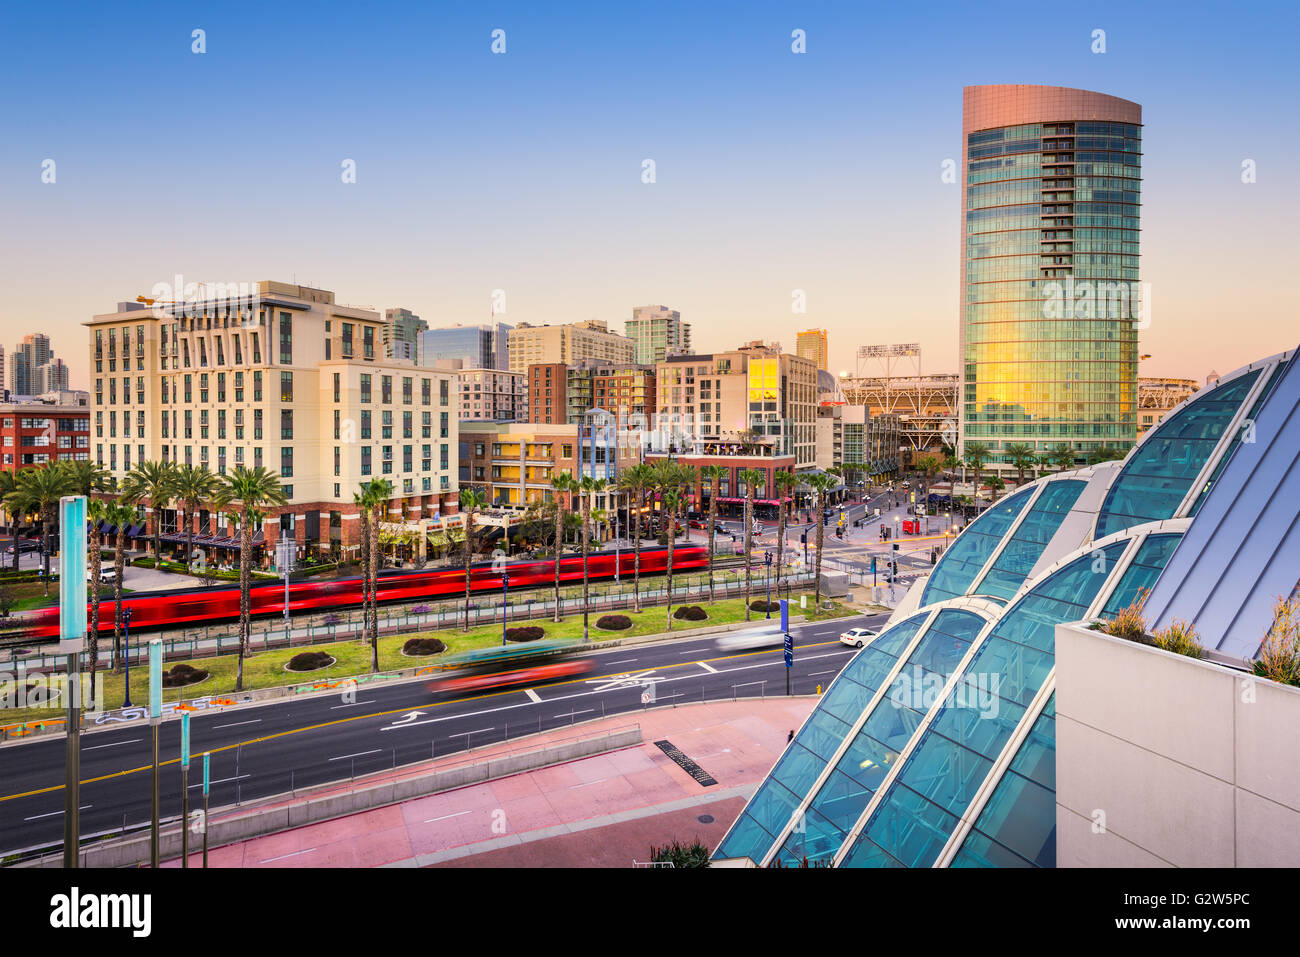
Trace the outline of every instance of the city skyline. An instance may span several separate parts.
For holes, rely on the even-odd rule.
[[[48,80],[10,110],[27,146],[0,154],[0,187],[14,227],[5,238],[7,307],[0,317],[13,331],[46,330],[78,387],[89,379],[81,323],[177,274],[208,281],[290,280],[338,290],[341,301],[383,309],[405,305],[435,328],[458,322],[561,323],[598,317],[617,329],[637,303],[667,302],[695,327],[696,352],[723,351],[755,336],[789,345],[800,328],[827,328],[834,356],[868,343],[920,342],[930,371],[958,372],[954,222],[961,190],[942,178],[946,159],[960,164],[961,89],[965,85],[1005,82],[1076,87],[1141,102],[1145,109],[1142,280],[1152,288],[1152,325],[1141,338],[1142,374],[1203,378],[1296,344],[1278,312],[1295,292],[1283,236],[1297,205],[1297,188],[1280,173],[1297,146],[1297,131],[1275,121],[1290,110],[1276,71],[1295,73],[1284,40],[1296,12],[1279,5],[1225,15],[1163,3],[1138,10],[1101,6],[1084,17],[1054,10],[1030,25],[1009,17],[919,43],[907,15],[837,6],[813,11],[767,5],[741,23],[715,11],[617,12],[560,27],[520,7],[424,14],[396,10],[346,27],[353,43],[417,54],[436,35],[440,55],[408,68],[427,90],[446,72],[459,83],[454,105],[411,92],[385,94],[395,67],[343,80],[313,65],[310,41],[341,26],[327,11],[285,46],[286,13],[255,22],[248,7],[200,17],[159,9],[136,18],[86,13],[100,29],[69,52],[55,24],[20,11],[5,71],[39,70]],[[200,148],[213,134],[274,111],[304,116],[292,147],[226,152]],[[680,70],[644,83],[606,68],[644,53],[672,55]],[[270,84],[239,78],[239,66],[272,52],[294,78]],[[92,74],[111,78],[81,92],[88,121],[67,127],[54,105]],[[205,228],[140,232],[127,225],[159,208]],[[148,82],[111,69],[121,49],[149,50]],[[384,130],[419,110],[406,151],[390,151]],[[177,148],[145,163],[136,146],[156,130]],[[312,225],[322,215],[361,241],[344,240]],[[490,52],[495,28],[506,29],[506,54]],[[190,52],[195,28],[205,29],[206,53]],[[1106,53],[1092,53],[1094,29],[1106,29]],[[1217,334],[1229,307],[1236,317],[1231,338]],[[806,54],[790,50],[795,28],[806,33]],[[341,183],[341,164],[355,161],[356,183]],[[643,159],[655,160],[655,183],[642,183]],[[54,183],[40,182],[46,158],[56,162]],[[126,228],[138,233],[130,243],[104,241]],[[1016,69],[987,67],[1015,52]],[[1242,283],[1243,275],[1268,275],[1268,283]],[[211,85],[214,69],[235,79]],[[1257,181],[1241,181],[1250,160]],[[790,310],[802,293],[807,312]],[[868,95],[886,83],[890,97]]]

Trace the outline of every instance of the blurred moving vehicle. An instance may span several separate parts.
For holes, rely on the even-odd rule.
[[[591,672],[595,666],[591,658],[574,656],[577,642],[554,640],[530,642],[479,649],[446,658],[437,666],[444,673],[425,685],[436,697],[443,698],[488,691],[516,689],[579,676]]]
[[[17,550],[20,554],[40,551],[41,547],[39,540],[28,539],[17,541]],[[5,553],[11,555],[16,551],[14,545],[10,545],[5,549]]]
[[[839,640],[843,644],[858,648],[862,648],[864,644],[877,636],[879,631],[864,627],[859,627],[848,630],[839,636]]]
[[[779,621],[765,622],[757,628],[730,633],[719,637],[714,644],[719,651],[735,651],[765,648],[783,645],[785,636],[779,626]]]

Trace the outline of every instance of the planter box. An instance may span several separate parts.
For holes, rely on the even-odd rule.
[[[1300,862],[1300,688],[1281,685],[1214,662],[1195,659],[1106,635],[1076,623],[1056,626],[1056,785],[1058,866],[1254,866],[1297,866]]]

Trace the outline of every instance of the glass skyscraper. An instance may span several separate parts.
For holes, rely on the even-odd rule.
[[[976,442],[988,447],[990,465],[1005,467],[1007,445],[1023,442],[1040,455],[1059,444],[1068,444],[1081,464],[1092,449],[1104,446],[1127,451],[1136,442],[1137,331],[1143,317],[1139,280],[1141,106],[1130,101],[1088,91],[1046,86],[990,85],[963,89],[962,291],[961,350],[962,359],[961,446]]]

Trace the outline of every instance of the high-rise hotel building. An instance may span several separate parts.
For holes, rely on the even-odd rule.
[[[1048,86],[992,85],[967,87],[963,94],[961,389],[961,447],[976,441],[988,447],[991,466],[1005,468],[1006,446],[1024,442],[1040,453],[1062,442],[1072,446],[1080,463],[1095,446],[1127,449],[1135,443],[1138,357],[1141,106],[1115,96]]]
[[[88,324],[92,387],[90,432],[94,459],[120,481],[135,464],[147,459],[205,466],[218,475],[228,475],[235,466],[265,466],[279,476],[290,505],[267,512],[265,538],[272,539],[285,528],[304,546],[356,545],[359,527],[353,497],[361,484],[381,477],[394,485],[387,520],[414,523],[457,511],[457,374],[384,357],[384,319],[373,310],[337,304],[331,291],[277,282],[261,282],[234,315],[223,302],[191,308],[120,303],[116,312],[94,316]],[[199,533],[218,535],[225,516],[216,515]],[[175,511],[165,510],[162,530],[179,532]]]

